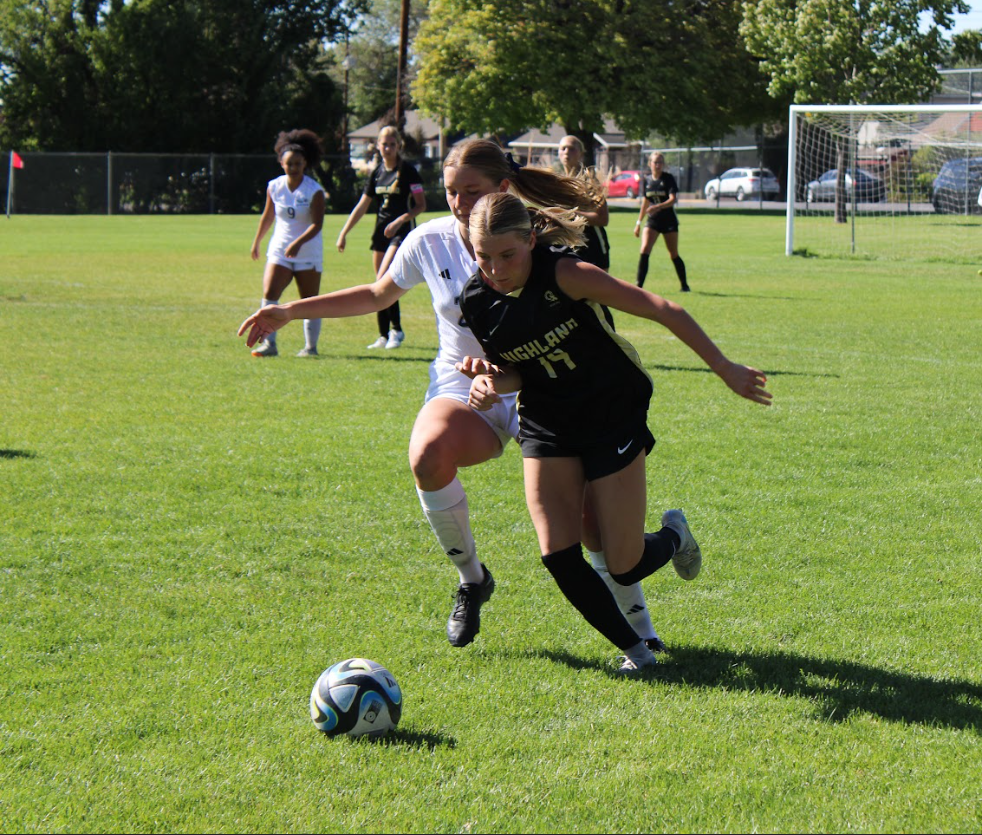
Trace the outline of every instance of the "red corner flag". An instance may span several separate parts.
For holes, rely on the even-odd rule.
[[[11,165],[13,168],[20,169],[24,168],[24,164],[23,160],[17,152],[13,151],[11,153]]]

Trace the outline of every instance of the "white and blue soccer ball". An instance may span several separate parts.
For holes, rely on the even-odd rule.
[[[330,736],[342,735],[380,737],[396,727],[401,717],[402,707],[402,695],[400,687],[390,672],[378,663],[364,658],[351,658],[332,665],[319,676],[311,692],[310,711],[313,723],[317,729]]]

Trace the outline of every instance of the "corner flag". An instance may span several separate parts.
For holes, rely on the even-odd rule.
[[[20,169],[24,168],[24,164],[23,160],[17,152],[11,150],[11,167],[13,168]]]
[[[24,162],[20,155],[14,151],[11,150],[9,160],[8,185],[7,190],[6,215],[9,220],[11,214],[13,193],[14,169],[24,169]]]

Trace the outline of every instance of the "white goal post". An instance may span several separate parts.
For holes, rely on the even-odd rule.
[[[830,105],[808,104],[790,106],[787,181],[786,253],[819,255],[978,261],[982,247],[982,105]]]

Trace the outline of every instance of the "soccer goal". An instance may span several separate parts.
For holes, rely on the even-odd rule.
[[[786,254],[934,260],[973,263],[982,260],[982,208],[979,203],[982,186],[982,105],[837,106],[827,105],[791,105],[790,112]]]

